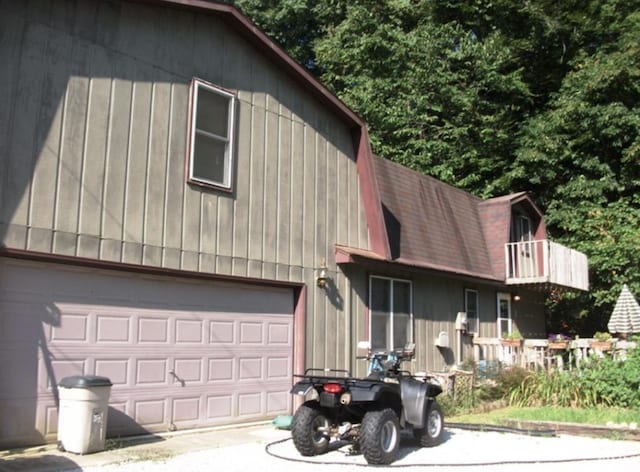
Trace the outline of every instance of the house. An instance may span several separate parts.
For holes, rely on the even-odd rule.
[[[231,5],[197,0],[38,0],[0,3],[0,177],[0,414],[13,420],[0,423],[0,447],[37,444],[56,440],[59,381],[68,375],[108,376],[112,383],[107,436],[186,429],[259,420],[292,412],[290,389],[293,375],[311,366],[348,369],[355,374],[364,373],[364,363],[356,358],[356,342],[369,338],[374,348],[397,348],[409,340],[417,344],[411,370],[445,370],[472,354],[470,333],[496,337],[516,326],[524,333],[542,333],[544,290],[553,284],[586,290],[586,257],[546,241],[543,216],[525,193],[485,201],[372,155],[365,123]],[[560,279],[554,265],[568,254],[570,264]]]

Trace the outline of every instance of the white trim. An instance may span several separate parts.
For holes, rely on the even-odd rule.
[[[192,83],[192,103],[190,121],[190,127],[188,179],[193,182],[231,190],[232,184],[232,173],[234,164],[236,96],[232,93],[214,85],[201,80],[193,78]],[[196,138],[196,134],[203,135],[221,141],[225,142],[225,148],[223,178],[223,182],[218,182],[200,177],[194,175],[194,154]],[[198,90],[201,88],[222,96],[228,99],[228,108],[227,137],[217,135],[198,128],[196,121],[198,106]]]

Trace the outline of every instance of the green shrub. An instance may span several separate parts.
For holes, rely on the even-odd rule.
[[[582,389],[580,383],[576,381],[576,371],[557,371],[545,372],[541,371],[532,374],[524,379],[522,383],[512,391],[509,399],[511,405],[523,407],[528,406],[533,407],[550,406],[573,407],[591,407],[597,404],[592,393]]]
[[[627,352],[626,360],[615,360],[610,357],[598,358],[594,356],[590,358],[588,362],[582,363],[580,370],[564,371],[538,372],[524,378],[521,384],[516,388],[512,390],[509,399],[511,404],[515,406],[548,406],[592,408],[598,406],[609,406],[623,408],[640,408],[640,349],[636,348]]]
[[[594,357],[583,367],[579,380],[582,388],[593,392],[598,402],[604,404],[625,408],[640,408],[640,349],[636,348],[627,352],[626,360],[615,360],[609,357],[599,358]]]
[[[517,366],[512,366],[499,370],[486,381],[479,384],[476,390],[476,396],[478,401],[492,401],[508,399],[512,391],[522,384],[523,380],[532,373],[525,369]]]

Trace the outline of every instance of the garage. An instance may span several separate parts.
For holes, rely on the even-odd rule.
[[[3,258],[0,264],[0,415],[13,421],[0,421],[0,448],[55,440],[57,425],[56,385],[64,376],[94,374],[109,377],[113,383],[110,401],[108,436],[124,435],[213,426],[261,420],[290,412],[291,400],[289,392],[293,369],[294,297],[292,288],[116,271]]]

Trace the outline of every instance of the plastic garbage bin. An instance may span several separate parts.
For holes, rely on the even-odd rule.
[[[108,403],[112,382],[106,377],[89,375],[87,376],[72,376],[63,378],[59,384],[59,398],[60,402],[58,420],[58,447],[62,450],[82,454],[104,450],[107,423]]]

